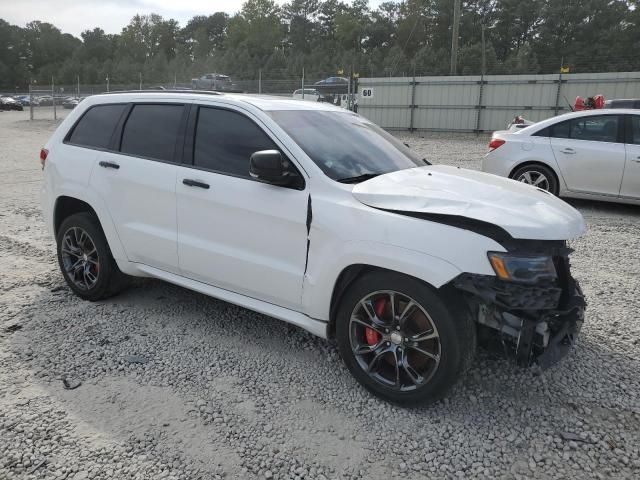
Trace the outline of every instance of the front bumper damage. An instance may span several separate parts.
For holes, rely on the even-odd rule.
[[[554,247],[551,251],[558,278],[556,280],[533,284],[526,284],[501,280],[494,276],[464,273],[454,279],[452,284],[458,291],[462,291],[477,322],[496,332],[507,354],[514,357],[519,365],[526,366],[537,364],[543,369],[550,367],[566,355],[574,344],[583,322],[586,303],[578,282],[571,276],[568,257],[571,249]]]

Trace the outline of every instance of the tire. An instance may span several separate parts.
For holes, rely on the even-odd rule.
[[[110,297],[125,288],[129,278],[120,271],[113,257],[101,227],[97,218],[91,213],[84,212],[69,216],[62,223],[56,236],[58,262],[62,273],[69,287],[80,297],[86,300],[96,301]]]
[[[536,186],[551,193],[557,197],[559,193],[558,179],[553,169],[541,164],[529,164],[515,170],[511,177],[512,179]],[[540,183],[536,184],[539,180]]]
[[[357,279],[345,294],[339,306],[336,318],[336,335],[340,354],[347,367],[359,383],[375,395],[390,402],[402,405],[431,404],[443,398],[459,378],[468,365],[475,352],[475,325],[468,314],[450,314],[463,309],[449,310],[436,290],[417,279],[393,272],[370,272]],[[409,311],[414,313],[404,314],[411,301],[416,304]],[[389,322],[393,316],[396,322],[398,318],[404,327]],[[391,292],[394,299],[394,310],[391,310]],[[375,323],[376,330],[365,326]],[[371,312],[376,313],[372,319]],[[413,341],[422,338],[426,340]]]

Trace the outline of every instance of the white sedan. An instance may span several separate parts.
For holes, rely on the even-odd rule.
[[[640,110],[626,109],[594,110],[569,113],[542,121],[516,132],[500,131],[494,133],[489,145],[489,150],[482,162],[482,171],[506,177],[529,184],[559,196],[640,204]]]

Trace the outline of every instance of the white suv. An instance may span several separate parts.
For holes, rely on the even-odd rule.
[[[45,176],[42,201],[46,222],[56,240],[60,267],[69,287],[83,299],[99,300],[120,290],[128,276],[152,276],[295,324],[321,337],[335,338],[347,367],[363,385],[381,397],[399,403],[430,402],[442,397],[472,360],[478,333],[493,332],[522,365],[536,361],[543,367],[556,362],[569,348],[583,320],[584,298],[570,274],[566,241],[586,232],[582,216],[565,202],[539,189],[491,175],[448,166],[430,166],[392,136],[359,115],[325,104],[247,96],[166,91],[107,94],[87,98],[65,119],[40,154]]]

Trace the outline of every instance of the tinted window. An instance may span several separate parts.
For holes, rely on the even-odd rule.
[[[180,105],[136,105],[130,114],[124,128],[120,152],[129,154],[167,161],[173,161],[175,148],[184,107]]]
[[[607,142],[616,142],[617,138],[619,117],[615,115],[609,115],[605,116],[590,116],[575,119],[571,121],[571,125],[570,138],[577,140]]]
[[[627,108],[637,108],[637,101],[629,99],[627,100],[610,100],[605,102],[605,108],[614,108],[618,109]]]
[[[97,148],[107,148],[112,135],[119,120],[127,105],[105,105],[95,106],[89,109],[82,117],[75,127],[69,138],[69,142],[73,144],[82,145]]]
[[[551,127],[547,127],[533,134],[533,136],[548,137],[550,134]]]
[[[336,180],[345,180],[363,176],[376,175],[419,166],[426,166],[425,162],[418,157],[394,137],[362,117],[345,112],[301,110],[275,111],[268,112],[272,117],[322,170],[329,177]]]
[[[634,116],[636,115],[630,117],[631,121],[631,137],[628,141],[628,143],[636,144],[640,145],[640,116]]]
[[[550,127],[550,136],[557,138],[569,138],[570,128],[570,121],[566,121],[554,125]]]
[[[254,152],[262,150],[278,149],[268,136],[252,121],[241,114],[231,111],[219,109],[201,107],[199,111],[194,144],[194,165],[216,171],[249,178],[249,158]]]

